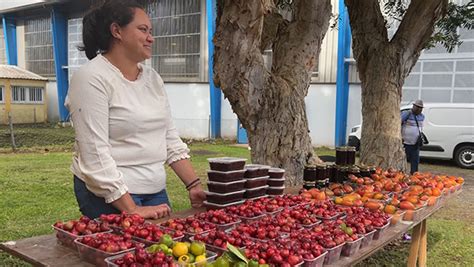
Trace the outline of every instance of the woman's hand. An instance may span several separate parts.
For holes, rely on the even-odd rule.
[[[162,205],[150,206],[137,206],[137,207],[133,212],[145,218],[146,219],[156,219],[171,215],[170,214],[170,210],[171,211],[168,205],[166,204],[160,204]]]
[[[191,204],[192,207],[194,208],[198,208],[202,206],[204,200],[206,200],[206,195],[201,186],[201,184],[197,184],[196,186],[192,187],[189,191],[189,197]]]

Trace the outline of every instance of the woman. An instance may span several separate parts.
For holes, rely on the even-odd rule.
[[[186,186],[192,206],[199,207],[205,198],[201,185],[189,161],[188,148],[179,137],[171,119],[170,108],[162,79],[153,69],[140,63],[152,56],[152,26],[149,18],[141,6],[134,1],[124,0],[109,0],[91,11],[83,18],[83,49],[90,61],[75,72],[72,78],[66,102],[75,131],[75,151],[71,168],[74,175],[74,190],[81,212],[94,219],[101,214],[125,212],[138,214],[146,218],[158,218],[169,215],[170,210],[168,197],[166,191],[166,174],[163,163],[169,164]]]

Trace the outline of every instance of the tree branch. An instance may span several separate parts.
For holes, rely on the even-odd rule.
[[[447,0],[432,0],[428,1],[418,0],[412,0],[395,35],[392,40],[392,44],[398,48],[398,50],[402,57],[402,62],[405,62],[405,67],[403,73],[405,77],[408,74],[412,67],[416,62],[422,50],[430,39],[433,33],[436,22],[446,14],[449,1]]]
[[[285,28],[281,29],[274,44],[273,49],[272,74],[276,75],[275,79],[283,79],[287,81],[290,92],[282,92],[283,95],[294,93],[304,97],[307,93],[308,85],[310,81],[312,71],[317,64],[320,49],[324,36],[328,29],[331,10],[330,0],[294,0],[293,4],[295,8],[294,19]],[[301,72],[306,74],[303,81],[297,80],[294,77],[301,77]],[[299,86],[304,86],[303,90],[294,90]]]
[[[344,0],[348,10],[350,21],[353,44],[352,43],[354,58],[356,59],[358,68],[361,73],[365,71],[368,60],[363,60],[371,57],[372,56],[381,56],[381,51],[377,51],[381,43],[388,44],[388,36],[384,18],[381,11],[378,0]]]
[[[219,12],[214,40],[215,47],[214,62],[214,83],[219,86],[231,103],[234,111],[239,117],[247,130],[252,131],[254,126],[249,122],[254,120],[262,106],[263,99],[262,92],[270,73],[265,69],[263,57],[260,51],[261,38],[264,16],[268,11],[271,0],[220,0],[218,7]]]
[[[276,8],[272,8],[272,11],[265,15],[262,33],[260,49],[262,53],[267,49],[271,48],[278,35],[278,32],[281,31],[281,27],[286,27],[288,21],[283,18],[277,11]]]

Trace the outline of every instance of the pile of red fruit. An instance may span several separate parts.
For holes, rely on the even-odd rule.
[[[201,241],[209,245],[214,246],[218,248],[227,249],[227,242],[235,246],[240,248],[249,246],[252,242],[248,237],[239,232],[235,230],[228,232],[218,230],[203,234],[198,234],[194,236],[194,240]]]
[[[93,248],[110,253],[115,253],[120,251],[124,251],[129,249],[142,246],[142,244],[134,242],[128,237],[109,233],[97,233],[99,234],[89,236],[85,236],[77,241],[81,243]]]
[[[335,205],[331,202],[325,202],[323,203],[317,203],[308,205],[308,206],[304,208],[310,212],[310,213],[315,215],[318,219],[327,220],[336,218],[342,215],[344,214],[342,213],[340,208]]]
[[[320,222],[308,209],[297,207],[298,208],[290,209],[284,209],[278,216],[279,218],[283,217],[284,218],[292,218],[296,220],[296,223],[307,227],[308,226],[312,226]]]
[[[183,231],[186,233],[194,235],[195,234],[207,232],[216,229],[216,225],[199,219],[195,217],[188,217],[186,218],[180,218],[170,219],[165,222],[160,224],[160,226],[171,229],[179,231]]]
[[[139,225],[133,225],[128,227],[123,230],[125,236],[129,235],[143,239],[147,241],[154,242],[159,242],[161,237],[165,234],[169,234],[171,236],[175,239],[182,238],[184,235],[182,231],[174,231],[169,229],[165,229],[160,227],[155,224],[147,223]]]
[[[164,252],[150,253],[146,252],[146,250],[142,248],[137,248],[134,253],[131,252],[124,254],[124,256],[117,259],[112,262],[121,267],[144,266],[154,266],[169,267],[173,267],[178,266],[174,261],[174,257],[170,255],[166,256]]]
[[[128,214],[125,212],[120,213],[122,214],[106,214],[108,215],[103,214],[99,217],[101,222],[106,222],[115,227],[127,228],[131,226],[132,225],[140,225],[144,223],[145,222],[144,218],[137,214]]]
[[[65,222],[60,221],[56,222],[53,226],[57,228],[68,232],[76,236],[87,235],[93,234],[101,232],[105,232],[110,230],[109,224],[106,222],[99,222],[92,220],[86,216],[82,216],[79,220],[72,220]]]
[[[250,245],[246,247],[245,251],[248,258],[251,259],[257,260],[259,264],[268,264],[271,266],[275,266],[286,267],[295,266],[303,262],[303,255],[305,255],[307,251],[301,250],[301,248],[290,242],[280,243],[270,241],[268,242],[257,242]]]
[[[263,222],[264,221],[260,221],[253,224],[241,224],[237,226],[235,230],[243,235],[245,235],[254,238],[264,240],[268,240],[268,239],[272,240],[275,239],[280,236],[280,227],[278,226],[273,225],[272,223],[267,221]]]
[[[210,222],[217,225],[223,225],[240,222],[240,220],[234,215],[228,214],[222,210],[209,210],[209,211],[196,214],[193,216],[198,220]]]

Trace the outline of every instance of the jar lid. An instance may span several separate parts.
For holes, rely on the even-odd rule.
[[[336,147],[336,151],[347,151],[347,146],[339,146],[341,147]]]
[[[318,169],[326,169],[326,165],[324,164],[317,164],[316,167]]]
[[[347,151],[355,152],[356,151],[356,147],[352,146],[347,146]]]

